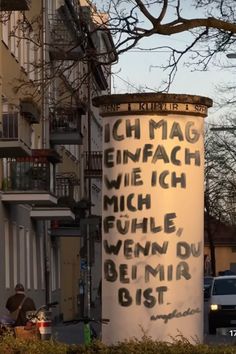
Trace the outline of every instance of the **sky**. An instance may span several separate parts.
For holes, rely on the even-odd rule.
[[[143,53],[131,52],[122,55],[119,59],[119,63],[113,66],[112,87],[112,93],[116,94],[121,93],[129,93],[136,92],[139,90],[149,92],[158,91],[158,88],[161,82],[161,77],[165,77],[166,74],[154,65],[158,62],[160,54],[156,53]],[[179,69],[173,83],[170,88],[169,93],[190,94],[204,96],[211,98],[215,104],[213,104],[213,108],[209,110],[210,117],[219,117],[224,114],[224,110],[219,110],[217,103],[221,95],[216,88],[220,85],[236,81],[236,76],[223,68],[215,67],[211,66],[208,71],[191,71],[191,69],[183,65]],[[236,59],[230,59],[235,61],[235,73],[236,71]]]
[[[168,73],[157,67],[167,63],[168,53],[164,50],[156,52],[132,50],[128,52],[120,55],[118,63],[112,67],[112,93],[116,94],[129,92],[129,93],[141,91],[148,92],[159,91],[162,79],[166,79]],[[218,66],[209,65],[208,70],[203,72],[201,71],[194,71],[182,62],[179,68],[174,81],[168,93],[190,94],[204,96],[214,99],[212,100],[217,102],[219,94],[215,88],[223,83],[231,83],[236,81],[236,77],[229,71]],[[167,45],[181,47],[188,43],[189,35],[187,32],[176,36],[153,36],[142,41],[138,46],[146,49],[163,45]],[[226,53],[220,53],[217,59],[224,63],[233,66],[235,60],[235,75],[236,73],[236,59],[227,59]],[[209,116],[217,118],[224,113],[224,109],[221,113],[216,105],[209,112]],[[188,17],[195,17],[196,14],[192,12],[192,8],[190,6],[187,10]],[[186,56],[184,60],[188,63],[192,60]]]
[[[148,91],[148,89],[158,91],[162,79],[164,79],[168,74],[156,66],[165,61],[159,53],[142,53],[134,51],[120,55],[118,64],[113,66],[113,93],[119,93],[137,90],[143,90]],[[207,96],[213,98],[215,94],[215,89],[216,85],[227,80],[232,80],[232,75],[225,70],[221,70],[217,67],[210,67],[208,71],[200,72],[202,71],[192,71],[192,69],[185,66],[186,65],[181,65],[178,71],[170,90],[173,93],[186,93]]]

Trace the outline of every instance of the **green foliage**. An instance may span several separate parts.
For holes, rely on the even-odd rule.
[[[67,345],[52,340],[48,341],[41,341],[37,339],[25,339],[15,338],[12,336],[6,335],[0,339],[0,354],[236,354],[236,347],[223,345],[211,346],[200,344],[192,344],[188,341],[180,337],[180,339],[174,340],[174,343],[169,343],[154,341],[145,336],[141,340],[135,339],[119,343],[115,345],[107,346],[100,341],[96,341],[89,345]]]
[[[64,344],[51,341],[41,341],[37,339],[26,339],[16,338],[11,335],[4,335],[0,341],[0,353],[3,354],[59,354],[68,354],[68,346]]]

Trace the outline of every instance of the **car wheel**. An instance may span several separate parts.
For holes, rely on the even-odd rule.
[[[210,320],[209,322],[209,334],[215,335],[216,333],[216,327]]]

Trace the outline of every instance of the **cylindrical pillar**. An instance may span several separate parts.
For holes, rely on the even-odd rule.
[[[169,341],[181,334],[190,341],[194,338],[203,339],[203,270],[204,194],[204,119],[207,115],[208,107],[212,107],[212,100],[204,97],[176,94],[153,94],[145,93],[104,96],[94,99],[94,104],[100,107],[100,113],[103,118],[103,244],[102,317],[110,319],[109,325],[103,325],[102,336],[104,342],[113,343],[134,337],[140,338],[145,334],[156,340]]]

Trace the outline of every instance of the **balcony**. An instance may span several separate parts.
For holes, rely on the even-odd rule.
[[[58,10],[57,14],[49,16],[49,24],[50,44],[49,51],[51,59],[58,60],[81,60],[84,56],[84,47],[83,49],[84,36],[80,28],[80,23],[79,23],[77,14],[74,12],[72,13],[66,5],[62,5]]]
[[[79,180],[74,172],[68,172],[64,173],[57,173],[56,178],[56,195],[58,199],[58,207],[65,210],[67,209],[69,213],[73,214],[73,219],[71,218],[59,217],[55,215],[51,222],[51,236],[61,236],[76,237],[80,236],[79,226],[77,220],[77,218],[75,214],[76,210],[75,208],[76,204],[75,199],[75,189],[79,184]]]
[[[75,186],[79,186],[79,180],[74,172],[66,172],[62,173],[57,173],[56,178],[56,195],[58,199],[58,203],[65,204],[67,204],[63,206],[68,206],[68,203],[71,204],[72,209],[74,207],[75,199]]]
[[[53,220],[55,221],[51,222],[51,227],[50,232],[52,237],[82,237],[82,235],[79,227],[75,222],[73,223],[63,223],[57,220]]]
[[[98,151],[99,152],[92,151],[91,152],[87,152],[84,154],[85,164],[85,168],[84,172],[85,178],[102,178],[102,152]]]
[[[20,109],[21,115],[27,119],[32,124],[39,123],[40,117],[40,111],[37,104],[33,101],[30,99],[23,99],[20,104]]]
[[[2,117],[2,128],[0,132],[0,158],[5,157],[16,157],[31,156],[31,127],[29,121],[25,117],[21,116],[19,112],[15,111],[11,111],[7,112],[3,112]]]
[[[75,216],[69,207],[61,207],[57,206],[55,207],[51,206],[49,207],[33,207],[30,212],[30,215],[32,219],[39,220],[56,220],[71,221],[75,220]]]
[[[97,61],[92,61],[91,64],[91,70],[95,79],[97,84],[101,90],[106,90],[108,87],[108,82],[106,78],[107,75],[105,75],[105,70],[101,63],[95,62]]]
[[[30,5],[31,1],[29,0],[1,0],[0,3],[0,11],[22,11],[29,10]]]
[[[99,241],[100,243],[101,237],[101,217],[97,215],[90,215],[89,217],[83,218],[80,219],[80,223],[76,222],[76,221],[72,223],[68,223],[57,220],[53,222],[51,222],[51,236],[56,237],[85,237],[87,233],[87,227],[89,227],[89,231],[91,244],[90,246],[92,252],[94,245],[94,241]]]
[[[55,221],[60,220],[60,222],[72,222],[76,219],[73,210],[75,203],[74,195],[75,193],[75,186],[79,185],[79,181],[75,173],[71,172],[66,173],[56,173],[56,183],[55,194],[58,201],[57,206],[43,207],[32,207],[30,214],[31,218],[38,220],[51,220]]]
[[[50,141],[52,145],[82,145],[83,142],[81,128],[81,109],[76,107],[70,108],[58,108],[50,110]]]
[[[55,166],[44,153],[42,156],[37,156],[7,159],[6,165],[4,166],[3,173],[2,190],[3,192],[1,198],[3,202],[10,203],[30,204],[36,206],[48,206],[57,204],[57,199],[55,193],[55,185],[54,181],[55,177]],[[35,154],[37,150],[33,150]]]

